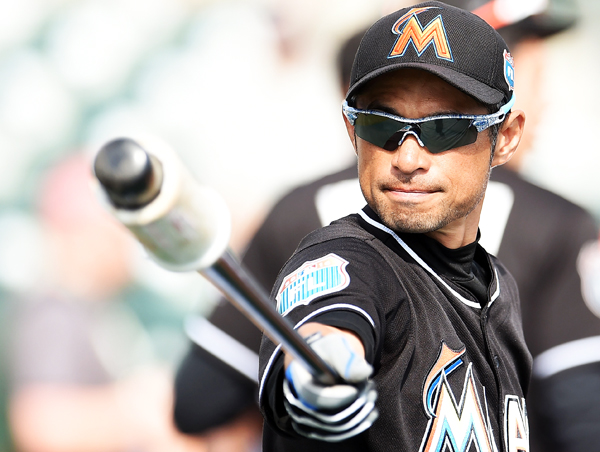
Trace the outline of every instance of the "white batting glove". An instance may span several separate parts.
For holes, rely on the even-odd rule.
[[[324,385],[315,379],[301,364],[294,360],[287,368],[283,387],[285,399],[284,404],[292,420],[292,426],[300,434],[307,437],[332,442],[336,442],[355,436],[370,427],[379,414],[375,406],[377,395],[374,383],[368,379],[373,370],[371,365],[352,350],[342,334],[333,334],[323,336],[319,334],[309,337],[309,345],[349,384]]]

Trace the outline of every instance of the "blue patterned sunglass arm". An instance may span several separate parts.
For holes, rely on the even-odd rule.
[[[477,117],[478,118],[473,121],[472,125],[476,127],[477,131],[480,132],[490,127],[503,121],[508,113],[514,105],[516,98],[513,92],[511,99],[494,114]]]
[[[356,120],[358,116],[358,111],[360,110],[357,110],[349,106],[346,100],[344,100],[342,104],[342,110],[344,114],[352,126],[353,125],[354,125]]]

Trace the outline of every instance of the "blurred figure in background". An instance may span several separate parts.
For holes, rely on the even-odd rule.
[[[508,166],[493,169],[481,219],[482,244],[490,253],[496,254],[515,276],[521,295],[525,337],[535,359],[534,372],[528,403],[531,448],[533,452],[567,452],[600,450],[600,438],[596,432],[600,425],[600,320],[591,309],[598,301],[582,295],[582,287],[591,286],[592,282],[584,280],[594,273],[581,266],[588,262],[598,262],[598,231],[593,217],[580,207],[563,198],[526,181],[518,174],[525,154],[530,150],[543,107],[540,77],[545,68],[544,38],[569,28],[575,23],[575,6],[570,2],[524,2],[472,0],[446,0],[450,4],[474,11],[498,29],[507,42],[515,59],[517,106],[527,113],[527,127],[518,151]],[[260,332],[228,303],[221,303],[207,321],[199,319],[188,323],[188,334],[195,343],[179,370],[176,385],[176,420],[179,427],[189,433],[201,431],[213,422],[222,423],[241,409],[250,406],[254,396],[252,361],[260,340]],[[293,190],[275,205],[250,243],[243,261],[268,292],[281,267],[293,252],[301,238],[309,232],[338,218],[362,208],[364,204],[356,177],[356,165],[352,165],[344,170]],[[360,32],[340,53],[342,92],[347,88],[348,71],[360,38]],[[210,401],[215,417],[208,417],[200,409],[202,401]],[[205,385],[202,375],[221,376],[217,386]],[[596,259],[581,259],[582,250],[595,253]],[[236,344],[225,352],[217,344],[226,342]],[[398,2],[390,1],[390,9],[398,9]]]
[[[133,243],[127,232],[104,211],[92,194],[90,163],[83,155],[74,155],[60,162],[47,173],[39,191],[38,211],[47,245],[46,253],[39,252],[46,259],[45,278],[27,300],[18,303],[11,331],[12,359],[10,365],[12,381],[9,414],[16,449],[24,452],[191,451],[207,450],[203,440],[179,435],[172,424],[171,375],[167,366],[156,361],[150,340],[139,318],[125,304],[126,291],[131,281],[130,258]],[[151,310],[152,300],[144,300]]]

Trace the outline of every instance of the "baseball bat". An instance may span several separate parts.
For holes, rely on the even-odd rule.
[[[222,292],[225,297],[260,329],[306,367],[311,374],[324,383],[329,384],[338,380],[338,376],[312,349],[287,320],[276,311],[262,288],[237,260],[228,248],[231,225],[229,211],[224,201],[213,189],[197,184],[169,146],[155,139],[141,139],[120,138],[107,143],[97,152],[93,166],[98,196],[106,208],[129,229],[146,250],[149,256],[161,266],[172,271],[197,271]]]

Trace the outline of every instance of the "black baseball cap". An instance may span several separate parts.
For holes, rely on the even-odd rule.
[[[362,39],[353,64],[349,89],[345,98],[349,104],[353,104],[353,98],[366,83],[385,73],[403,68],[416,68],[430,72],[486,105],[491,106],[507,103],[512,97],[514,86],[514,66],[508,47],[500,34],[481,18],[465,10],[437,1],[429,1],[399,10],[380,19],[369,28]]]

